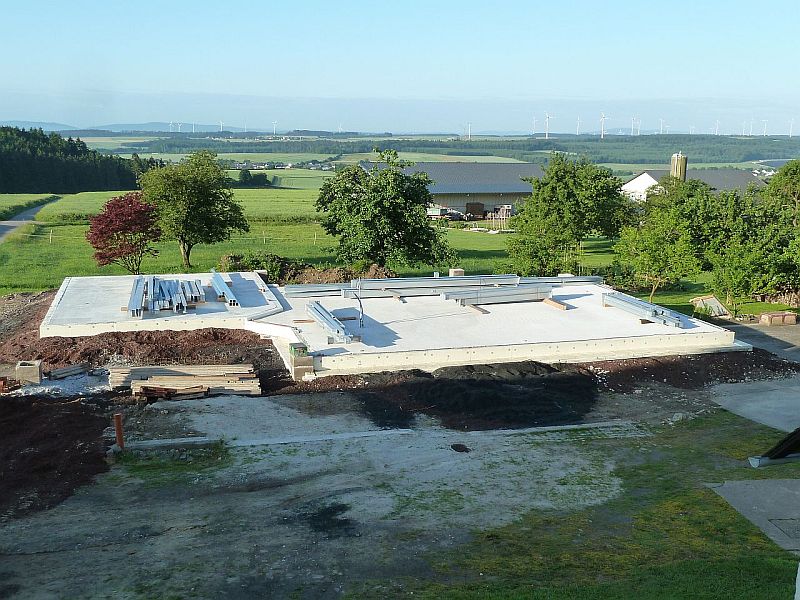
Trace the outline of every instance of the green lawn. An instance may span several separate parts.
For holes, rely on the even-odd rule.
[[[538,510],[505,527],[476,533],[471,542],[454,550],[428,557],[441,584],[408,582],[402,593],[424,598],[482,598],[587,599],[628,598],[666,600],[676,598],[744,600],[793,597],[798,558],[774,545],[767,537],[707,487],[706,483],[730,480],[800,478],[800,462],[753,470],[745,458],[761,453],[784,434],[719,409],[687,422],[655,428],[653,437],[636,439],[592,439],[579,442],[618,460],[614,474],[622,480],[623,491],[616,499],[598,506],[570,512]]]
[[[86,222],[90,216],[97,214],[109,199],[127,193],[124,191],[105,191],[101,192],[83,192],[75,194],[62,195],[59,200],[41,209],[37,215],[37,220],[50,223]]]
[[[0,220],[6,220],[27,209],[41,205],[56,197],[50,194],[0,194]]]

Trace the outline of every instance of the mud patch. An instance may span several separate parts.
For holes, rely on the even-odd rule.
[[[70,496],[79,486],[89,483],[94,475],[108,470],[102,433],[109,423],[107,418],[80,399],[72,401],[38,397],[13,398],[4,396],[0,401],[0,502],[0,521],[52,507]]]
[[[309,512],[301,512],[301,517],[306,521],[312,530],[323,534],[327,537],[353,537],[358,535],[355,521],[342,515],[352,508],[345,503],[336,503],[317,508]]]

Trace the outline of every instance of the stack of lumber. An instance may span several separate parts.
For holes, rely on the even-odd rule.
[[[239,364],[237,365],[190,365],[115,367],[109,369],[109,382],[112,388],[130,387],[133,395],[138,396],[183,399],[195,398],[215,394],[261,395],[259,380],[252,364]]]

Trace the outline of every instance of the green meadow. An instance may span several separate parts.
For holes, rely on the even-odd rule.
[[[43,207],[37,216],[38,224],[24,227],[7,238],[0,246],[0,294],[56,288],[67,275],[123,274],[124,270],[116,266],[98,267],[92,259],[92,250],[85,238],[89,217],[98,213],[109,198],[125,192],[88,192],[66,195]],[[241,203],[250,226],[250,232],[234,234],[229,241],[211,245],[197,245],[192,252],[193,271],[201,272],[216,266],[224,254],[265,251],[318,266],[339,265],[334,254],[336,240],[327,235],[320,225],[314,205],[322,179],[327,173],[305,170],[299,176],[304,182],[294,181],[295,187],[233,190],[234,195]],[[469,274],[506,272],[508,260],[506,249],[507,234],[493,234],[450,228],[446,235],[459,257],[458,264]],[[710,274],[704,273],[693,280],[682,282],[680,289],[657,292],[655,302],[690,315],[693,309],[689,299],[710,292]],[[613,241],[603,238],[587,238],[580,259],[581,273],[609,265],[613,260]],[[157,243],[158,258],[145,258],[143,265],[144,272],[174,273],[183,271],[176,242]],[[741,306],[741,312],[755,314],[771,310],[786,310],[786,305],[751,302]],[[445,271],[450,265],[397,269],[401,276],[430,275],[433,270]],[[48,195],[16,195],[31,201],[43,201]],[[2,203],[6,196],[0,196],[0,208]]]
[[[46,203],[57,196],[49,194],[0,194],[0,220],[6,220],[25,210]]]

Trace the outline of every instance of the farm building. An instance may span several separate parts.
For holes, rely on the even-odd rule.
[[[539,178],[544,174],[540,165],[531,163],[422,162],[418,162],[404,170],[408,173],[426,172],[433,182],[429,189],[436,205],[462,213],[470,213],[480,218],[485,213],[493,213],[511,209],[518,201],[531,194],[531,184],[522,178]],[[373,165],[365,160],[360,166],[369,170]]]
[[[656,169],[643,171],[624,184],[622,188],[623,193],[636,200],[642,201],[646,199],[647,191],[658,184],[661,179],[668,175],[684,180],[698,180],[708,185],[715,191],[737,191],[744,194],[751,185],[759,188],[765,185],[763,181],[748,171],[730,168],[710,169],[687,169],[687,163],[686,156],[679,153],[672,156],[671,169]]]

